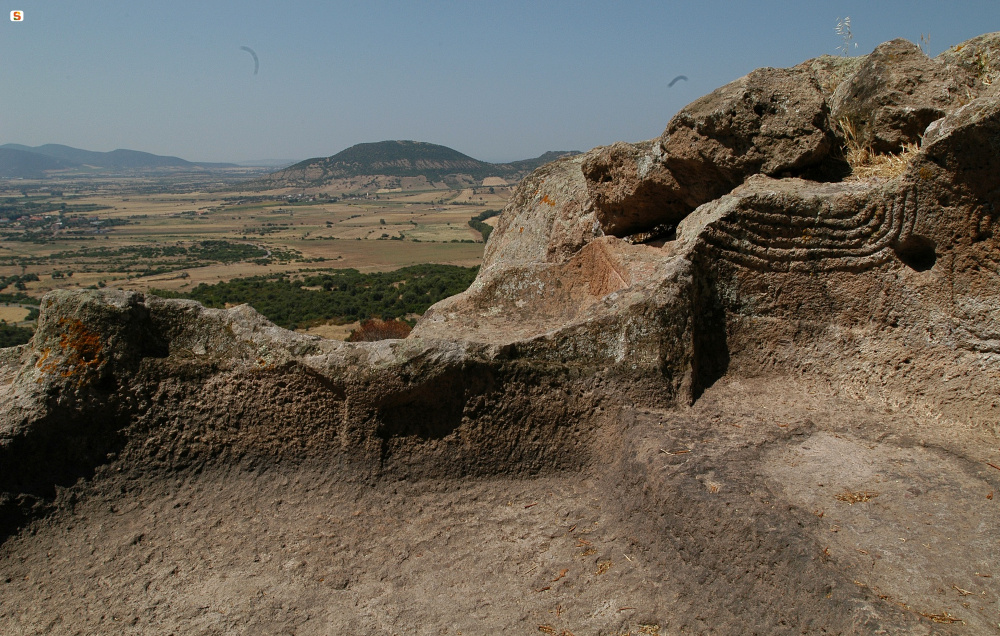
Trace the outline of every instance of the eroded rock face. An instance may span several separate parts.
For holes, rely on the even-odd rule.
[[[759,69],[686,106],[670,122],[660,139],[636,145],[620,144],[588,153],[583,165],[587,185],[595,204],[597,218],[606,233],[622,236],[647,230],[659,224],[675,225],[696,207],[732,190],[750,175],[760,173],[776,176],[810,174],[821,176],[838,172],[834,154],[840,146],[821,87],[811,71],[796,69]]]
[[[0,352],[0,533],[14,532],[44,512],[87,525],[136,482],[154,494],[200,480],[245,502],[225,523],[259,517],[261,502],[250,475],[298,473],[291,491],[361,501],[387,483],[465,489],[469,477],[497,480],[495,488],[525,493],[527,503],[490,503],[491,523],[538,526],[527,514],[547,514],[544,543],[527,547],[571,565],[536,577],[525,601],[523,564],[507,575],[503,596],[535,613],[497,618],[498,632],[552,625],[543,591],[586,618],[566,628],[617,633],[653,629],[724,633],[929,633],[961,620],[984,633],[996,623],[990,614],[939,594],[948,584],[1000,600],[994,579],[962,577],[1000,556],[988,540],[963,550],[922,531],[912,535],[932,548],[899,552],[899,538],[933,515],[945,537],[996,527],[993,467],[1000,428],[1000,90],[969,69],[993,65],[991,33],[930,61],[906,42],[888,42],[862,61],[816,58],[794,68],[758,70],[683,109],[657,141],[608,146],[544,166],[521,183],[491,237],[480,274],[469,289],[430,308],[406,340],[345,344],[279,330],[247,306],[225,310],[113,290],[54,293],[46,298],[37,334],[29,345]],[[413,631],[415,620],[455,625],[425,606],[416,620],[400,613],[383,625],[366,609],[404,601],[380,598],[388,570],[352,566],[331,600],[315,589],[293,594],[321,613],[331,603],[346,631]],[[829,108],[852,109],[873,144],[923,138],[901,176],[839,180],[840,149]],[[387,555],[394,567],[437,549],[453,553],[452,516],[422,519],[414,558]],[[579,533],[578,506],[547,508],[558,497],[523,476],[552,475],[570,499],[604,510]],[[137,571],[163,585],[173,576],[144,570],[150,555],[139,537],[107,542],[117,554],[136,554]],[[44,536],[1,563],[36,563],[37,572],[52,572]],[[291,558],[288,568],[322,581],[347,537],[309,565]],[[450,569],[484,569],[478,534]],[[334,537],[314,527],[320,505],[286,531],[296,537]],[[154,536],[176,537],[187,521],[163,525],[166,510],[153,514]],[[12,570],[6,581],[26,599],[35,571]],[[639,598],[644,607],[581,607],[597,598]],[[529,534],[493,532],[498,554]],[[432,494],[422,500],[448,508],[464,497]],[[677,226],[639,241],[621,238],[658,226]],[[887,503],[874,512],[857,508],[881,493]],[[346,602],[345,590],[358,578],[371,581]],[[0,625],[21,627],[20,619],[0,609]],[[252,606],[240,611],[248,626],[263,615]],[[82,518],[73,506],[89,492]],[[948,86],[969,86],[964,101]],[[286,550],[284,533],[272,549]]]
[[[564,262],[595,237],[604,235],[594,217],[593,206],[580,170],[582,154],[558,160],[541,167],[522,181],[506,207],[497,224],[498,235],[487,243],[482,266],[484,273],[499,268],[542,262]]]
[[[972,96],[979,96],[1000,77],[1000,33],[988,33],[976,37],[948,49],[935,58],[950,66],[956,66],[974,78],[972,89]]]
[[[898,153],[905,144],[917,143],[928,125],[971,99],[975,80],[963,67],[928,58],[916,45],[905,40],[899,39],[882,44],[875,49],[849,78],[839,85],[830,102],[833,121],[848,120],[856,129],[858,143],[879,153]]]
[[[963,417],[997,409],[992,399],[964,408],[951,396],[965,390],[938,386],[935,378],[951,376],[949,347],[958,347],[964,368],[990,364],[999,332],[989,311],[999,292],[995,236],[998,182],[997,88],[987,87],[963,107],[951,87],[966,76],[924,56],[914,45],[899,41],[885,44],[864,60],[813,59],[790,71],[766,70],[752,74],[694,103],[674,119],[661,139],[640,144],[616,144],[589,152],[580,160],[597,222],[607,233],[620,235],[661,222],[678,223],[676,234],[642,246],[606,237],[580,250],[578,242],[564,246],[573,257],[557,266],[543,258],[504,268],[511,233],[505,225],[489,258],[489,267],[468,291],[431,309],[415,333],[480,341],[502,334],[527,340],[587,329],[601,308],[620,316],[668,315],[667,323],[691,320],[679,346],[663,346],[659,366],[670,378],[688,377],[677,397],[690,400],[728,368],[756,374],[790,364],[850,377],[904,394],[913,390],[935,404],[952,403]],[[925,102],[939,104],[934,120],[904,175],[891,180],[825,182],[787,175],[835,156],[824,99],[848,94],[877,80],[884,90],[856,107],[869,107],[865,121],[890,121],[877,113]],[[657,277],[669,273],[674,286],[669,298],[652,301]],[[993,372],[972,381],[982,396],[998,378]],[[679,155],[698,170],[681,179]],[[641,289],[640,302],[623,305],[619,299]],[[642,275],[629,274],[636,261],[652,264]],[[984,36],[967,46],[982,50],[991,37]],[[682,208],[697,205],[699,197],[712,198],[687,214]],[[682,203],[680,196],[700,190],[702,194]],[[778,130],[802,132],[785,140]],[[701,186],[697,174],[715,176]],[[859,357],[870,361],[860,367],[852,366]],[[654,267],[658,258],[672,267]]]

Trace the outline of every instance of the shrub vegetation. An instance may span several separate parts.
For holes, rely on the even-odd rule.
[[[275,275],[240,278],[211,285],[201,284],[188,291],[178,292],[152,289],[154,294],[166,297],[195,299],[208,307],[220,308],[229,305],[248,303],[274,323],[285,328],[293,329],[331,322],[345,323],[378,317],[387,320],[422,314],[434,303],[465,290],[475,278],[478,268],[427,264],[408,267],[389,272],[361,273],[356,269],[335,270],[310,274],[294,279],[286,275]]]
[[[4,323],[0,323],[0,348],[10,347],[27,343],[33,335],[33,329],[26,327],[20,327]]]
[[[483,238],[483,243],[487,242],[494,226],[484,223],[485,220],[499,215],[502,212],[498,210],[487,210],[473,217],[472,217],[467,224],[475,230],[480,232]]]

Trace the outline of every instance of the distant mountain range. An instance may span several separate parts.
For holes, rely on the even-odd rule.
[[[221,168],[236,167],[236,164],[222,163],[190,162],[180,158],[171,156],[162,156],[140,151],[121,149],[105,152],[88,151],[58,144],[50,144],[34,147],[17,144],[5,144],[0,147],[0,178],[43,178],[47,171],[87,168],[107,171],[124,171],[175,168]]]
[[[308,186],[313,187],[327,185],[336,181],[376,176],[402,178],[423,177],[429,182],[449,182],[454,177],[464,177],[479,180],[489,177],[499,177],[509,181],[518,181],[539,166],[566,155],[578,154],[578,151],[550,151],[536,158],[496,164],[478,160],[448,147],[425,142],[391,140],[379,142],[357,144],[329,157],[308,159],[263,177],[259,182],[270,187]]]
[[[445,146],[425,142],[393,140],[358,144],[329,157],[308,159],[272,173],[246,184],[263,188],[324,186],[335,182],[360,184],[370,182],[389,187],[401,179],[416,178],[419,183],[444,183],[451,187],[462,186],[490,177],[498,177],[509,182],[516,182],[540,166],[563,156],[577,154],[577,151],[550,151],[536,158],[506,163],[491,163],[478,160]],[[9,143],[0,146],[0,178],[17,178],[40,179],[58,171],[123,172],[178,169],[236,168],[238,164],[193,162],[172,156],[163,156],[139,151],[120,149],[108,152],[96,152],[58,144],[48,144],[35,147]]]

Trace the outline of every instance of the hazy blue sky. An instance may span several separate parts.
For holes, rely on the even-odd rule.
[[[93,150],[128,148],[202,161],[238,161],[262,158],[298,159],[330,155],[358,142],[409,139],[441,143],[483,160],[500,161],[533,157],[547,150],[584,149],[618,140],[636,141],[660,135],[672,115],[688,102],[760,66],[790,66],[820,54],[835,54],[841,42],[834,30],[838,17],[851,16],[857,56],[896,36],[919,42],[921,34],[930,34],[931,55],[980,33],[1000,29],[1000,0],[965,1],[625,2],[558,1],[478,2],[195,1],[111,2],[77,0],[2,0],[0,16],[0,143],[60,143]],[[259,74],[253,75],[253,58],[239,47],[252,47],[260,57]],[[26,13],[22,23],[8,21],[14,8]],[[667,85],[681,73],[691,79]]]

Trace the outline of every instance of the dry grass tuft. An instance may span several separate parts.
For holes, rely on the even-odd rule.
[[[945,611],[940,613],[919,613],[924,617],[929,619],[935,623],[944,624],[948,624],[960,622],[964,622],[962,620]]]
[[[877,154],[869,147],[863,146],[858,139],[854,124],[850,120],[845,118],[837,122],[846,140],[845,147],[845,157],[852,170],[852,175],[848,179],[861,180],[870,180],[874,179],[887,180],[895,178],[904,173],[906,169],[919,151],[919,146],[915,143],[905,144],[901,152],[897,154]]]
[[[845,492],[835,495],[836,499],[847,503],[850,505],[857,503],[867,502],[877,497],[879,493],[871,491],[845,491]]]
[[[574,636],[574,634],[568,630],[564,630],[557,632],[555,628],[548,624],[538,625],[538,631],[547,634],[554,636]]]

